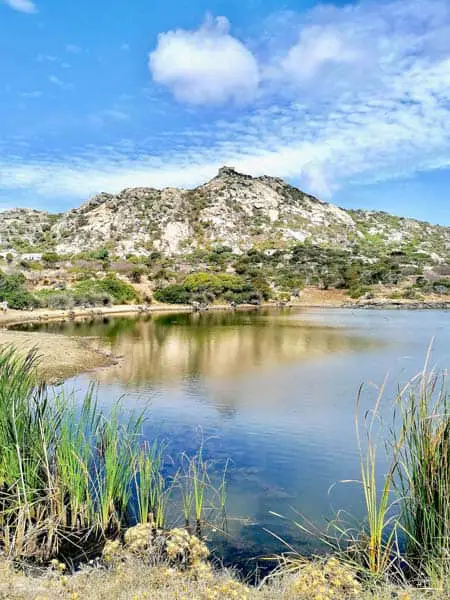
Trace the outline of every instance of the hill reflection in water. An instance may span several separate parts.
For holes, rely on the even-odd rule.
[[[122,357],[117,365],[98,372],[96,378],[103,383],[118,382],[134,386],[151,382],[175,383],[188,377],[227,378],[243,374],[255,369],[261,369],[340,352],[356,352],[374,345],[374,341],[365,338],[347,329],[314,324],[303,320],[301,313],[286,311],[230,312],[152,314],[138,318],[126,317],[112,318],[62,325],[64,333],[96,337],[95,344]],[[54,324],[48,327],[54,329],[59,326]]]

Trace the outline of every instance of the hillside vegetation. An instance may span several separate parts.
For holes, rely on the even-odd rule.
[[[126,189],[116,195],[101,193],[78,208],[56,215],[33,210],[19,209],[3,212],[0,224],[0,245],[5,275],[19,271],[25,275],[27,290],[46,290],[40,300],[46,302],[46,292],[58,290],[59,296],[50,299],[50,305],[77,305],[80,287],[85,291],[89,286],[85,283],[73,292],[70,300],[62,299],[61,291],[86,281],[97,281],[89,289],[88,303],[117,302],[118,298],[100,282],[113,274],[135,286],[145,302],[153,297],[168,302],[213,301],[250,302],[298,296],[304,286],[345,289],[353,299],[372,294],[377,286],[384,286],[393,297],[420,299],[429,295],[446,296],[450,289],[450,228],[374,211],[345,210],[309,195],[279,179],[265,176],[254,178],[224,166],[215,178],[194,190],[140,188]],[[129,292],[119,298],[122,302],[134,301],[133,294]],[[198,277],[194,286],[189,279],[194,273]],[[221,278],[221,284],[213,280],[213,275]]]

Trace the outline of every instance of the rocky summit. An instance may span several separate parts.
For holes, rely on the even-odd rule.
[[[144,256],[156,251],[166,256],[186,255],[196,250],[227,246],[236,254],[255,248],[268,252],[272,250],[286,250],[300,243],[311,243],[317,246],[335,247],[344,250],[357,247],[360,254],[370,257],[377,246],[400,252],[406,248],[427,257],[431,263],[448,263],[450,252],[450,228],[430,224],[379,212],[343,209],[315,198],[278,178],[266,176],[254,177],[240,173],[231,167],[222,167],[216,177],[203,185],[191,190],[168,188],[160,190],[152,188],[128,188],[115,195],[102,193],[92,198],[78,208],[56,215],[34,210],[18,209],[3,212],[0,221],[0,244],[3,249],[13,248],[20,251],[54,250],[61,255],[72,255],[105,247],[119,257],[131,255]]]

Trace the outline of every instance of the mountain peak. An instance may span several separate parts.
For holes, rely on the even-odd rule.
[[[225,165],[220,168],[219,169],[217,177],[219,178],[242,177],[248,179],[252,179],[251,175],[241,173],[237,171],[234,167]]]
[[[201,250],[209,250],[217,246],[229,246],[237,255],[253,248],[266,251],[287,251],[303,241],[318,247],[333,247],[349,251],[357,245],[366,248],[367,260],[373,260],[373,239],[382,240],[386,253],[406,247],[409,253],[412,242],[417,253],[432,255],[431,262],[447,262],[450,250],[450,229],[398,218],[380,213],[347,210],[325,203],[278,178],[266,175],[254,177],[238,172],[234,167],[223,165],[211,181],[191,190],[168,188],[161,190],[145,187],[129,188],[117,194],[99,194],[81,206],[55,218],[43,213],[23,213],[19,211],[3,213],[0,222],[0,245],[9,249],[17,239],[25,240],[33,249],[48,244],[62,255],[77,254],[107,246],[115,256],[142,255],[158,252],[165,256],[186,255]]]

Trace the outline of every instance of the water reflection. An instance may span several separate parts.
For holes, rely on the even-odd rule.
[[[257,314],[241,312],[211,312],[199,314],[165,314],[136,318],[111,318],[98,321],[68,324],[61,326],[66,334],[98,336],[97,344],[122,357],[117,366],[98,372],[98,379],[106,383],[119,381],[134,386],[150,382],[177,382],[188,377],[226,378],[235,377],[255,369],[261,369],[339,352],[356,352],[375,343],[341,328],[318,325],[303,320],[299,314],[261,312]],[[61,325],[49,324],[47,328],[53,330]]]
[[[161,438],[167,441],[171,455],[197,451],[203,435],[208,439],[205,449],[206,458],[218,463],[218,477],[226,461],[231,460],[228,476],[228,506],[231,538],[222,539],[222,556],[234,563],[240,558],[260,556],[284,550],[265,530],[269,529],[305,552],[312,543],[298,529],[272,515],[270,510],[293,518],[292,506],[312,521],[321,524],[341,507],[356,515],[361,509],[361,490],[356,485],[332,485],[339,481],[359,478],[359,459],[354,430],[355,399],[361,383],[366,382],[362,410],[370,408],[386,375],[390,373],[384,405],[388,427],[398,382],[404,382],[421,369],[431,337],[436,336],[431,364],[446,368],[450,363],[450,321],[448,312],[310,310],[306,311],[262,311],[255,313],[157,314],[137,319],[124,317],[73,323],[40,325],[38,329],[74,335],[92,336],[92,342],[124,358],[112,368],[83,375],[67,383],[69,389],[75,388],[82,396],[93,379],[101,379],[98,395],[100,405],[106,408],[124,394],[129,411],[139,411],[151,402],[144,433],[147,439]],[[386,472],[387,464],[380,445],[378,471],[381,476]]]

